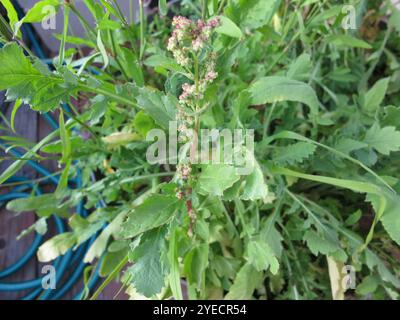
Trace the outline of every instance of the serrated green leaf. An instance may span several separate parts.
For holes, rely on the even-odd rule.
[[[185,69],[178,64],[171,58],[159,54],[155,54],[147,58],[144,62],[145,66],[156,67],[160,67],[177,72],[182,73],[186,73]]]
[[[179,202],[177,198],[169,196],[155,194],[146,199],[142,204],[138,206],[128,214],[127,219],[122,226],[122,236],[125,238],[131,238],[151,229],[158,227],[168,222],[176,212]]]
[[[51,261],[64,254],[74,245],[76,240],[74,234],[71,232],[67,232],[65,233],[59,234],[43,243],[39,248],[37,254],[39,262],[47,262]]]
[[[263,274],[255,269],[251,264],[247,263],[239,270],[234,281],[234,282],[230,288],[228,293],[225,297],[226,300],[246,300],[251,299],[254,291],[260,284],[263,278]]]
[[[199,177],[198,182],[199,188],[204,191],[213,195],[223,196],[223,191],[231,187],[235,182],[239,180],[240,176],[236,174],[236,170],[233,166],[222,164],[213,164],[207,166],[202,172]]]
[[[316,151],[316,146],[306,142],[299,142],[285,147],[281,147],[277,148],[274,156],[273,161],[280,164],[289,164],[300,163],[312,155]]]
[[[383,101],[384,97],[385,97],[389,82],[390,78],[384,78],[376,82],[373,86],[365,95],[363,109],[364,110],[368,113],[374,113]]]
[[[252,264],[254,268],[258,271],[270,270],[273,275],[277,274],[279,267],[279,263],[274,253],[268,244],[261,239],[257,238],[257,239],[252,240],[248,243],[245,257],[246,257],[248,263]]]
[[[236,38],[241,38],[243,35],[241,30],[240,29],[233,21],[228,18],[224,16],[218,16],[219,19],[221,24],[215,30],[216,32],[227,35],[228,36]]]
[[[278,9],[281,2],[281,0],[264,0],[260,1],[253,0],[249,1],[241,1],[240,5],[237,9],[241,14],[240,24],[243,28],[256,29],[261,27],[269,23],[275,13]]]
[[[364,296],[375,291],[377,288],[379,284],[379,282],[377,278],[373,276],[368,276],[364,278],[361,283],[357,285],[356,292],[359,295]]]
[[[396,131],[394,127],[388,127],[380,128],[376,122],[366,133],[364,140],[368,145],[376,150],[380,153],[384,155],[388,155],[392,152],[400,150],[400,131]]]
[[[268,194],[269,194],[267,185],[264,178],[264,175],[258,162],[254,158],[254,167],[253,172],[245,177],[245,181],[242,194],[240,195],[241,199],[254,201],[257,200],[262,200],[267,201]]]
[[[156,229],[148,232],[143,235],[138,246],[133,249],[129,256],[130,260],[134,264],[126,272],[131,276],[133,285],[137,291],[139,293],[147,297],[151,297],[159,293],[164,286],[166,275],[169,269],[165,259],[162,259],[162,255],[160,253],[166,250],[165,237],[165,229]]]
[[[139,94],[137,98],[137,105],[141,108],[154,119],[156,123],[165,129],[169,129],[169,121],[175,121],[176,106],[178,102],[175,97],[169,95],[165,95],[161,92],[155,89],[144,87],[139,89]]]
[[[317,256],[319,254],[328,255],[334,252],[339,249],[338,245],[334,242],[323,237],[318,235],[315,231],[309,230],[305,233],[305,234],[303,238],[304,241],[306,241],[307,245],[312,253]]]
[[[400,196],[396,194],[393,194],[385,192],[384,195],[386,200],[386,204],[384,208],[383,214],[381,215],[380,219],[386,231],[393,240],[400,246],[400,216],[399,212],[400,204]],[[368,194],[367,201],[371,202],[375,212],[378,214],[380,212],[381,206],[379,195],[372,194]]]
[[[307,53],[303,53],[293,62],[291,63],[287,72],[287,77],[295,80],[304,81],[308,80],[310,76],[310,74],[312,70],[311,60],[311,56]]]
[[[32,64],[28,58],[23,53],[22,49],[16,43],[11,43],[0,49],[0,61],[3,61],[0,65],[0,90],[8,89],[7,94],[8,99],[13,100],[19,99],[28,104],[34,109],[42,112],[46,112],[57,107],[64,98],[68,96],[69,89],[61,87],[63,80],[55,76],[47,74],[43,74],[36,68]]]

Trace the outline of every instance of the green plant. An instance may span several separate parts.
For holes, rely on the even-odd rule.
[[[332,1],[268,1],[182,1],[181,7],[172,7],[175,20],[165,16],[167,9],[161,0],[161,14],[145,20],[142,7],[139,25],[129,25],[115,1],[85,1],[97,24],[93,29],[77,12],[72,2],[53,3],[64,8],[64,31],[60,38],[60,53],[54,60],[54,70],[50,71],[30,53],[18,35],[18,23],[8,9],[10,24],[2,38],[7,43],[0,51],[0,87],[15,104],[16,111],[23,101],[39,112],[59,112],[60,129],[33,146],[22,139],[9,138],[9,144],[26,149],[24,157],[15,161],[0,177],[2,184],[30,159],[41,160],[56,156],[63,167],[58,187],[53,193],[9,202],[8,209],[18,212],[36,210],[41,223],[53,214],[68,218],[71,230],[44,243],[38,253],[40,261],[50,261],[100,232],[84,259],[91,264],[101,258],[101,275],[106,277],[105,284],[118,275],[132,297],[171,298],[182,299],[185,292],[189,298],[266,299],[342,299],[345,295],[343,266],[350,265],[356,272],[357,290],[346,293],[360,298],[371,294],[375,299],[398,298],[400,268],[396,255],[400,241],[399,190],[400,112],[399,13],[389,0],[380,7],[369,1],[352,1],[361,20],[359,30],[345,30],[340,26],[344,18],[343,5]],[[254,129],[255,155],[241,148],[238,152],[252,160],[251,173],[246,175],[238,173],[236,164],[196,164],[187,151],[175,164],[153,165],[147,162],[145,155],[150,143],[144,138],[151,129],[168,130],[168,123],[177,119],[185,143],[202,128]],[[68,34],[68,15],[77,14],[87,31],[87,39],[78,39]],[[71,214],[70,209],[82,200],[92,213],[87,219]],[[68,188],[67,179],[82,174],[82,187],[73,190]],[[82,56],[79,49],[66,49],[65,43],[92,48],[89,56]],[[363,27],[373,22],[377,33],[367,33]],[[101,200],[108,204],[103,208],[95,208]],[[73,110],[59,106],[67,102]],[[14,33],[15,41],[6,36]]]

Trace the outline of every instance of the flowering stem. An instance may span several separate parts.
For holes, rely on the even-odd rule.
[[[194,77],[195,81],[196,95],[198,95],[199,91],[199,65],[198,56],[194,54],[194,64],[195,72]],[[196,101],[196,111],[197,109],[198,104]]]

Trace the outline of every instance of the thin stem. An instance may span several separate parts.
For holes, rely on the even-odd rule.
[[[96,32],[89,24],[86,20],[71,2],[69,5],[69,8],[70,6],[72,12],[77,16],[85,30],[89,33],[92,33],[96,38],[97,33]]]
[[[97,136],[97,135],[93,130],[93,129],[88,126],[88,125],[77,118],[76,116],[64,109],[63,108],[64,113],[69,117],[78,123],[92,134],[93,138],[99,143],[101,143],[101,141]]]
[[[80,84],[80,86],[79,87],[85,91],[89,92],[93,92],[99,94],[101,94],[110,98],[122,104],[129,105],[135,107],[137,107],[137,104],[134,102],[118,95],[116,94],[100,88],[97,88],[91,87],[85,84]]]
[[[60,66],[63,64],[65,57],[65,45],[68,32],[69,18],[70,11],[70,7],[68,6],[64,6],[64,23],[62,36],[60,44],[59,53],[59,60],[58,62]]]
[[[127,263],[128,261],[128,256],[127,254],[124,258],[114,269],[104,281],[95,292],[90,299],[91,300],[96,300],[100,294],[104,289],[114,278],[123,268]]]
[[[119,59],[116,46],[115,41],[112,30],[109,30],[109,36],[111,40],[112,48],[112,53],[116,62],[118,65],[126,81],[129,82],[129,78],[124,68]]]
[[[222,0],[218,9],[217,13],[218,15],[222,13],[225,3],[226,0]]]

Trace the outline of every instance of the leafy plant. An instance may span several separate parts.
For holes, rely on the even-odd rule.
[[[167,6],[166,1],[159,1],[160,13],[145,19],[142,1],[138,24],[129,24],[115,1],[84,1],[96,21],[95,28],[84,20],[71,2],[57,2],[56,7],[64,10],[64,31],[60,36],[60,51],[49,69],[28,50],[15,26],[36,21],[35,10],[49,1],[41,1],[19,22],[9,1],[3,1],[9,16],[8,32],[14,35],[14,41],[3,34],[5,45],[0,51],[0,90],[7,90],[7,100],[14,101],[16,113],[22,101],[38,112],[59,113],[60,129],[33,146],[4,137],[12,146],[25,148],[25,155],[0,175],[2,184],[29,160],[56,157],[63,166],[58,187],[53,193],[9,202],[8,208],[18,212],[35,210],[43,223],[52,213],[69,218],[70,231],[47,241],[39,248],[40,261],[50,261],[98,233],[85,258],[86,263],[100,263],[105,285],[118,275],[132,298],[249,299],[341,299],[345,297],[397,299],[400,287],[398,253],[400,242],[399,153],[400,149],[399,48],[400,29],[396,18],[400,14],[389,0],[380,5],[367,1],[352,1],[359,19],[356,31],[342,29],[344,2],[331,1],[221,0],[196,2],[182,1],[180,5]],[[186,149],[176,162],[159,165],[150,164],[145,156],[150,144],[145,135],[153,129],[168,131],[170,121],[176,121],[182,138],[178,145],[186,144],[201,129],[254,129],[255,153],[233,149],[253,164],[248,175],[240,173],[237,163],[197,164]],[[75,13],[87,32],[84,40],[68,35],[68,16]],[[356,272],[356,290],[344,291],[343,282],[345,264]],[[70,211],[80,200],[91,213],[87,219],[76,215]],[[80,174],[83,182],[78,189],[68,188],[68,180]],[[372,15],[376,21],[376,33],[367,33],[364,27]],[[90,48],[90,54],[82,55],[82,45]]]

